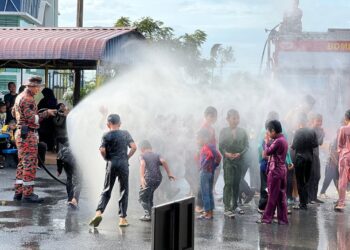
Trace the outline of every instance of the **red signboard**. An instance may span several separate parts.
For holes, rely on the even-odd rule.
[[[279,51],[293,51],[298,52],[296,51],[304,52],[302,51],[317,52],[350,52],[350,41],[331,41],[309,40],[299,40],[289,41],[283,40],[285,41],[277,41],[276,46],[276,50]]]

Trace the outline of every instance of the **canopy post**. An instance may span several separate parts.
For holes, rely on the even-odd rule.
[[[45,87],[47,88],[49,84],[48,68],[49,67],[45,67]]]
[[[75,69],[74,72],[74,84],[73,101],[73,106],[76,106],[78,103],[80,99],[81,81],[81,70],[79,69]]]

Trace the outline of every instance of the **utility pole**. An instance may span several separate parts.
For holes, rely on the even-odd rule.
[[[77,13],[76,26],[79,27],[83,27],[83,10],[84,0],[77,0]]]
[[[77,105],[80,99],[81,78],[81,70],[79,69],[75,69],[74,72],[74,85],[73,100],[73,104],[74,106]],[[83,9],[84,1],[82,0],[77,0],[77,11],[76,26],[79,27],[83,27]]]

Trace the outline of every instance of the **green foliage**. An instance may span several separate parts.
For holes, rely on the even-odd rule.
[[[164,26],[164,23],[161,21],[153,20],[152,18],[148,17],[144,17],[139,20],[134,22],[133,25],[140,32],[148,39],[154,41],[159,41],[170,40],[174,38],[173,29],[170,27]]]
[[[216,80],[221,80],[222,76],[222,71],[225,64],[234,62],[235,61],[233,48],[230,46],[224,47],[220,44],[214,44],[211,49],[210,65],[212,70],[212,82],[214,82],[214,78],[216,78]],[[214,76],[214,72],[216,68],[220,71],[218,76]]]
[[[124,16],[120,17],[115,23],[114,26],[117,27],[129,27],[131,26],[131,22],[129,17],[122,17]]]
[[[80,93],[80,100],[81,100],[87,96],[97,88],[97,85],[95,80],[92,80],[92,81],[85,83],[85,85],[81,88]],[[64,100],[71,106],[73,106],[73,98],[74,100],[73,93],[74,92],[73,90],[74,86],[72,86],[67,89],[63,96],[63,100]]]
[[[214,68],[218,66],[222,68],[226,63],[234,61],[233,52],[232,47],[220,48],[217,54],[217,58],[206,59],[202,57],[201,50],[201,46],[207,41],[207,34],[201,30],[196,30],[192,33],[186,33],[183,35],[176,37],[173,28],[164,25],[162,21],[155,20],[150,17],[144,17],[132,23],[128,17],[120,17],[115,24],[116,27],[133,26],[149,40],[153,44],[157,46],[165,46],[171,52],[178,56],[180,65],[191,77],[199,82],[208,82],[210,78],[210,72],[213,72]],[[218,58],[220,58],[218,62]]]
[[[91,81],[86,83],[85,84],[81,90],[80,95],[81,99],[82,99],[88,95],[94,90],[96,89],[97,85],[96,86],[96,81],[94,80]]]

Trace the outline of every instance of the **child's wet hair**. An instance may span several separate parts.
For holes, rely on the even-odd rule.
[[[270,132],[273,130],[278,134],[282,132],[282,128],[281,123],[277,120],[273,120],[269,121],[266,125],[266,129]]]
[[[143,140],[140,144],[140,148],[143,149],[152,149],[152,147],[151,143],[147,140]]]
[[[235,117],[239,116],[239,112],[238,111],[234,109],[230,109],[227,113],[227,118],[234,117]]]
[[[217,116],[217,110],[216,108],[212,106],[208,106],[205,110],[204,112],[204,116],[206,117],[210,115],[213,116]]]
[[[10,125],[14,124],[15,125],[16,124],[16,120],[12,119],[13,120],[10,120],[8,124]]]
[[[350,109],[346,111],[345,114],[345,120],[346,118],[349,122],[350,121]]]
[[[121,122],[120,117],[118,114],[110,114],[107,119],[107,122],[112,124],[115,125],[120,123]]]

